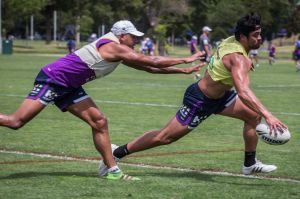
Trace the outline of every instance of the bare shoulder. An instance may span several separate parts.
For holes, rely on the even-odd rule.
[[[251,60],[243,55],[244,54],[238,53],[231,53],[227,55],[225,55],[222,59],[222,61],[225,67],[230,71],[234,68],[240,68],[238,67],[247,68],[249,71],[251,68]]]
[[[98,51],[102,57],[104,59],[108,61],[122,61],[124,56],[123,55],[127,53],[134,52],[132,49],[125,45],[116,43],[115,42],[111,42],[109,43],[104,45],[99,48]]]

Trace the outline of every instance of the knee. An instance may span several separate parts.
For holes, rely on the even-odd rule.
[[[21,120],[21,119],[17,117],[12,115],[13,116],[8,116],[8,118],[7,127],[8,127],[14,130],[18,130],[19,129],[25,125],[25,122]]]
[[[245,123],[253,127],[253,128],[257,128],[256,127],[261,121],[262,117],[258,114],[254,113],[256,114],[251,115],[249,118],[248,117],[246,121],[245,119]]]
[[[104,116],[101,116],[97,117],[90,121],[89,124],[93,129],[99,132],[99,131],[103,131],[103,129],[107,129],[108,127],[108,121],[106,117]]]

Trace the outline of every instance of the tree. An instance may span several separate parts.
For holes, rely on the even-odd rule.
[[[17,32],[16,27],[20,24],[22,24],[22,28],[21,31],[24,32],[26,31],[26,26],[25,28],[24,24],[28,24],[29,19],[31,15],[38,15],[38,14],[47,3],[47,0],[29,0],[31,1],[23,0],[2,0],[3,4],[3,19],[2,24],[3,22],[4,35],[10,34],[14,34]]]

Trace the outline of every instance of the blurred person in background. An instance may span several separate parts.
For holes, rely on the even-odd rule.
[[[197,47],[197,42],[198,40],[196,35],[195,35],[193,36],[192,37],[192,38],[190,42],[190,52],[192,55],[199,51]]]
[[[253,66],[255,67],[259,67],[258,54],[258,50],[257,49],[254,49],[250,50],[249,54],[252,61]]]
[[[200,47],[199,50],[205,52],[205,56],[204,61],[207,63],[209,63],[212,55],[212,46],[210,42],[210,32],[213,30],[210,27],[206,26],[205,25],[202,29],[202,33],[200,37],[199,46]],[[194,79],[197,81],[201,79],[202,78],[200,72],[197,72],[196,74],[195,72]]]
[[[296,68],[296,72],[299,72],[300,70],[300,37],[299,35],[298,39],[295,44],[295,48],[293,53],[293,57],[295,61]]]
[[[271,64],[275,63],[276,48],[276,47],[271,40],[268,48],[268,57],[269,65],[273,65]]]
[[[202,34],[201,34],[199,43],[200,47],[200,51],[205,51],[206,55],[205,60],[208,64],[210,61],[210,60],[212,53],[212,47],[210,41],[210,33],[212,30],[210,27],[206,26],[205,25],[202,29]]]
[[[74,41],[71,37],[67,42],[67,46],[69,54],[73,53],[74,52],[76,48],[76,44],[75,39]]]

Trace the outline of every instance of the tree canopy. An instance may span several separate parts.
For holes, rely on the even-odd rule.
[[[2,0],[2,32],[4,36],[10,34],[23,38],[27,37],[30,16],[34,16],[35,20],[35,31],[42,35],[48,40],[53,39],[53,15],[54,9],[58,14],[58,39],[64,39],[69,30],[74,29],[75,34],[85,40],[92,33],[98,33],[101,26],[106,26],[106,33],[114,22],[123,19],[129,19],[140,29],[146,33],[151,34],[156,34],[167,37],[184,37],[187,32],[199,35],[203,26],[207,25],[213,28],[212,37],[215,41],[226,37],[231,34],[237,19],[243,15],[250,12],[256,12],[262,16],[263,28],[264,37],[269,40],[276,36],[279,31],[283,29],[287,30],[291,34],[296,34],[300,32],[300,10],[299,6],[297,7],[298,0],[254,0],[250,1],[244,0],[66,0],[62,1],[58,0]],[[162,27],[164,31],[158,32]]]

